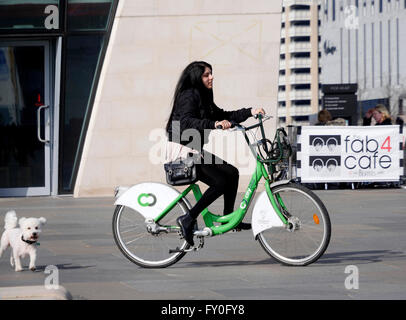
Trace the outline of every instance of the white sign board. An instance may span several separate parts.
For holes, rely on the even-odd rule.
[[[399,181],[403,171],[401,164],[403,157],[403,151],[401,147],[402,136],[398,125],[391,126],[306,126],[302,127],[298,136],[298,151],[297,155],[298,165],[297,175],[303,183],[322,182],[358,182]]]

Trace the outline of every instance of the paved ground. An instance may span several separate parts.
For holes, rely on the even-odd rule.
[[[53,265],[58,268],[60,284],[70,292],[74,299],[212,299],[389,299],[406,299],[406,189],[374,189],[370,190],[341,190],[317,191],[329,210],[333,228],[331,243],[325,255],[315,264],[305,267],[284,267],[270,258],[253,238],[251,231],[232,233],[208,239],[203,250],[188,254],[174,266],[164,269],[143,269],[126,260],[115,246],[111,229],[111,221],[113,209],[113,198],[75,199],[71,197],[0,199],[0,222],[1,226],[7,209],[14,209],[19,217],[44,216],[49,220],[44,228],[38,252],[38,271],[32,272],[27,269],[19,273],[14,272],[9,265],[9,251],[0,259],[0,287],[43,286],[49,274],[44,273],[46,266]],[[346,267],[354,265],[359,269],[359,289],[347,290],[344,284],[347,276]],[[210,208],[219,213],[221,199]]]

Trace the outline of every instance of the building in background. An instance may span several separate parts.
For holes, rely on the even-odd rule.
[[[321,4],[321,44],[322,48],[321,63],[321,83],[326,84],[357,84],[358,89],[357,96],[358,100],[357,111],[359,121],[367,110],[379,103],[385,104],[395,118],[403,112],[402,108],[403,102],[406,97],[406,62],[404,58],[406,54],[406,1],[402,0],[323,0]]]
[[[319,62],[320,51],[319,40],[319,0],[284,0],[283,4],[281,38],[279,83],[278,102],[278,117],[280,125],[304,125],[309,124],[309,116],[317,114],[321,103],[319,89],[319,75],[320,71]]]
[[[176,82],[181,72],[193,60],[206,60],[213,66],[215,81],[214,87],[216,104],[226,110],[233,110],[243,107],[264,107],[268,114],[276,116],[282,0],[253,0],[175,0],[1,0],[0,5],[0,196],[20,196],[73,194],[77,196],[111,196],[118,185],[130,185],[145,181],[166,182],[163,167],[165,140],[164,128],[168,118]],[[252,172],[249,160],[255,162],[242,136],[218,130],[211,135],[217,144],[209,143],[208,148],[224,159],[240,168],[240,187],[245,188]],[[276,126],[276,117],[266,124],[270,136]]]
[[[118,2],[117,0],[1,0],[0,5],[0,196],[32,196],[41,195],[72,194],[74,188],[88,125],[110,36]]]

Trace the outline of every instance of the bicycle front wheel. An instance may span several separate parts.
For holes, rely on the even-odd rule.
[[[189,248],[187,242],[180,238],[176,222],[176,218],[186,213],[188,209],[185,202],[182,198],[175,206],[159,223],[154,226],[155,230],[151,230],[151,225],[149,225],[144,216],[137,211],[126,206],[118,205],[115,210],[113,218],[113,234],[117,245],[124,256],[134,263],[145,268],[162,268],[170,266],[180,260],[186,253],[182,252],[169,253],[169,250],[178,248],[184,250]],[[156,232],[157,228],[165,229],[166,231]]]
[[[289,265],[303,266],[314,262],[320,258],[327,248],[331,237],[331,224],[327,210],[321,200],[310,190],[298,184],[289,183],[289,184],[274,187],[272,191],[277,201],[280,210],[287,216],[288,224],[281,227],[273,227],[262,232],[258,236],[259,242],[266,252],[282,264]]]

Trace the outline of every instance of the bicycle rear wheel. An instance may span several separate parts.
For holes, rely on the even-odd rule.
[[[314,262],[320,258],[327,248],[331,237],[331,224],[327,210],[321,200],[310,190],[298,184],[289,183],[289,184],[274,187],[272,191],[276,198],[279,208],[288,218],[288,225],[280,227],[273,227],[262,232],[258,236],[259,242],[266,252],[282,264],[289,265],[303,266]]]
[[[151,232],[150,226],[143,215],[131,208],[120,205],[116,206],[113,218],[113,234],[117,245],[122,253],[131,261],[136,264],[145,268],[162,268],[170,266],[180,260],[187,252],[181,252],[169,253],[169,250],[177,247],[182,250],[188,249],[189,245],[180,236],[178,232],[179,229],[176,223],[176,218],[186,213],[188,210],[185,200],[181,199],[174,207],[156,226],[165,228],[170,232]]]

